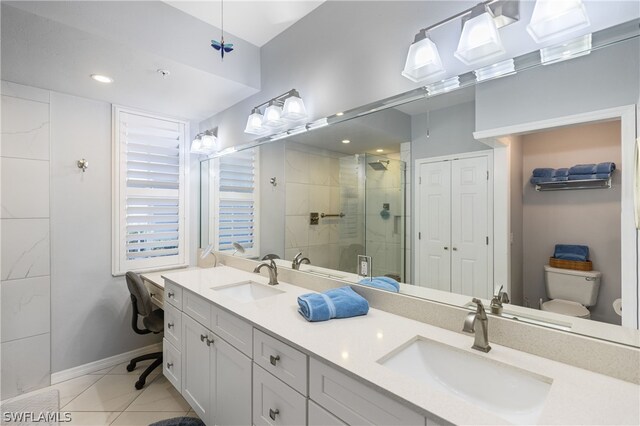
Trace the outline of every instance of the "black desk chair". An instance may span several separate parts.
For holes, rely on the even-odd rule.
[[[126,281],[131,297],[133,311],[132,320],[132,329],[138,334],[147,334],[152,333],[157,334],[163,331],[164,322],[163,309],[157,309],[153,310],[153,307],[150,295],[140,276],[132,271],[126,272]],[[135,384],[135,388],[139,390],[143,388],[145,384],[147,376],[157,367],[162,364],[162,351],[139,356],[131,360],[127,367],[127,371],[131,372],[135,369],[137,363],[146,360],[154,359],[155,361],[141,374],[139,379]],[[142,329],[138,328],[138,316],[142,317],[144,328]]]

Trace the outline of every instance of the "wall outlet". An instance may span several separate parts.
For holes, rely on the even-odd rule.
[[[358,275],[363,276],[370,276],[371,274],[371,265],[372,259],[370,256],[358,255]]]

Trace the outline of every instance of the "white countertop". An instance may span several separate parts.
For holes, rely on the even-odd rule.
[[[375,385],[388,395],[456,424],[508,424],[505,420],[456,396],[433,389],[425,383],[395,372],[376,361],[418,335],[483,357],[551,378],[553,382],[542,413],[537,421],[541,424],[640,424],[640,386],[498,345],[492,344],[492,350],[487,354],[472,350],[473,336],[457,333],[371,308],[366,316],[312,323],[306,321],[297,311],[297,297],[310,291],[281,281],[277,288],[283,293],[243,304],[212,289],[246,280],[267,284],[268,279],[259,275],[224,266],[215,268],[162,272],[164,278],[215,303],[264,330],[280,337],[318,359],[335,365],[346,373]],[[492,384],[487,383],[488,393]]]

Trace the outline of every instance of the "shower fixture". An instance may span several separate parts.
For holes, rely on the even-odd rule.
[[[388,168],[390,161],[388,160],[379,160],[377,161],[368,163],[370,167],[377,171],[386,171]]]

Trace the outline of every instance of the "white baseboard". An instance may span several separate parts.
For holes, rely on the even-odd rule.
[[[98,371],[106,368],[113,367],[117,365],[131,360],[132,358],[149,353],[162,351],[162,344],[161,342],[106,358],[82,365],[58,372],[52,373],[51,378],[51,383],[52,385]]]

